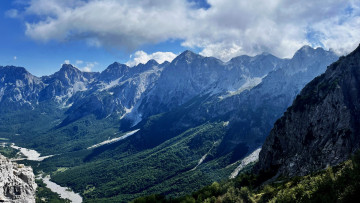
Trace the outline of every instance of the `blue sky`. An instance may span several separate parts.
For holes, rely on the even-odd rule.
[[[142,0],[86,0],[2,0],[0,8],[0,24],[1,28],[0,37],[0,65],[10,65],[23,66],[33,74],[39,76],[52,74],[59,69],[62,63],[69,62],[86,71],[101,71],[115,61],[132,65],[143,63],[152,58],[159,61],[170,60],[183,51],[188,49],[206,56],[213,56],[225,61],[242,54],[255,55],[265,51],[280,57],[291,57],[297,49],[304,45],[319,46],[333,50],[340,55],[348,53],[360,43],[360,2],[355,0],[328,0],[314,1],[306,0],[299,2],[288,0],[278,0],[274,1],[260,0],[249,1],[241,0],[175,0],[171,1],[161,0],[148,1]]]
[[[22,66],[36,76],[48,75],[57,71],[66,60],[68,60],[79,67],[83,67],[87,65],[86,63],[93,63],[95,64],[91,71],[102,71],[110,64],[116,61],[123,63],[126,63],[132,53],[128,51],[125,51],[120,48],[119,49],[89,46],[83,40],[66,42],[51,41],[47,42],[36,41],[25,35],[26,27],[24,21],[31,20],[37,21],[36,17],[31,16],[27,19],[10,18],[5,13],[11,9],[23,9],[21,5],[16,4],[13,0],[2,0],[0,10],[0,27],[4,28],[0,34],[0,43],[2,48],[0,50],[0,65],[9,65]],[[169,40],[156,44],[145,44],[138,48],[150,53],[162,51],[169,51],[175,53],[180,53],[186,49],[181,46],[179,40]],[[76,61],[83,61],[83,64],[76,64]]]

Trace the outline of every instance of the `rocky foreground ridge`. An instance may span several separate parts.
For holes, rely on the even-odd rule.
[[[274,174],[291,176],[298,175],[303,175],[331,166],[336,165],[348,159],[350,155],[359,150],[360,146],[360,46],[354,51],[345,57],[341,57],[339,60],[328,67],[326,72],[309,83],[296,98],[292,106],[288,108],[283,117],[278,120],[264,144],[255,170],[270,172]]]
[[[35,176],[31,167],[25,166],[23,164],[19,164],[12,162],[8,159],[0,154],[0,202],[29,203],[35,202],[35,193],[37,186],[35,182]]]

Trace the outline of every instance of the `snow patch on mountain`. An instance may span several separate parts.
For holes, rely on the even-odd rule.
[[[114,80],[107,84],[104,84],[104,87],[99,90],[100,91],[108,90],[109,89],[113,87],[118,85],[121,78],[117,78],[119,79]]]
[[[264,78],[268,75],[264,75],[263,77],[252,77],[254,78],[249,77],[245,77],[245,83],[238,89],[234,91],[228,91],[226,95],[224,96],[220,96],[219,99],[224,99],[231,96],[237,95],[245,91],[246,90],[250,90],[258,85],[262,82],[263,78]]]
[[[197,167],[203,163],[203,162],[214,147],[218,142],[214,142],[213,146],[212,146],[206,154],[202,156],[200,160],[199,160],[197,165],[192,169],[191,170],[191,171],[196,170]]]
[[[232,179],[236,177],[242,169],[243,169],[248,165],[253,162],[257,161],[259,157],[259,154],[261,150],[261,148],[258,148],[249,155],[243,159],[242,160],[239,166],[233,171],[229,177],[229,179]]]
[[[231,92],[229,93],[232,95],[239,94],[244,91],[247,90],[249,90],[261,83],[263,78],[267,76],[266,75],[262,77],[256,77],[252,78],[248,77],[247,76],[246,81],[237,91]]]
[[[99,147],[104,145],[113,143],[124,139],[134,134],[140,130],[141,129],[137,129],[132,131],[131,131],[122,136],[108,140],[102,142],[94,145],[90,147],[86,148],[88,149],[91,149]]]
[[[73,93],[75,93],[79,91],[86,91],[87,89],[86,84],[83,82],[76,82],[73,87]]]
[[[125,113],[120,117],[120,120],[124,118],[127,114],[131,113],[133,109],[133,107],[129,108],[124,107],[126,108],[124,108]]]

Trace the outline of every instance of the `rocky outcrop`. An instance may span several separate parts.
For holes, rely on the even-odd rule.
[[[4,156],[0,155],[0,202],[29,203],[35,202],[35,193],[37,186],[35,182],[35,177],[31,167],[24,166],[23,164],[19,164],[12,162]]]
[[[280,174],[289,176],[300,175],[304,175],[317,170],[323,169],[330,165],[335,165],[344,161],[360,147],[360,46],[354,52],[345,57],[341,57],[339,60],[328,67],[326,72],[309,83],[296,98],[293,104],[282,117],[275,123],[274,127],[265,142],[260,153],[259,161],[255,168],[256,172],[264,171],[280,175]]]

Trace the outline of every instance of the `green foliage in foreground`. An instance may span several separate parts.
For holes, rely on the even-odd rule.
[[[48,188],[46,187],[45,182],[44,184],[42,180],[36,180],[38,187],[36,191],[36,203],[70,203],[71,201],[67,199],[62,199],[58,194],[53,192]]]
[[[151,202],[204,202],[208,203],[223,202],[311,202],[357,202],[360,198],[360,153],[358,153],[349,160],[335,167],[330,167],[325,170],[316,173],[301,177],[283,178],[270,184],[262,185],[263,177],[250,174],[241,174],[234,180],[221,183],[216,182],[190,195],[175,199],[169,199],[159,195],[153,195],[139,198],[133,201],[134,203]]]

